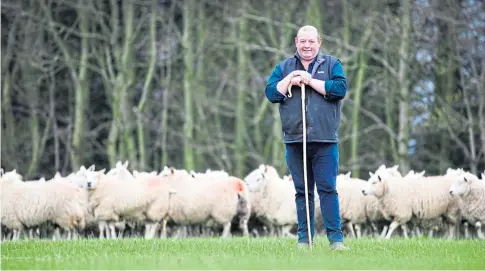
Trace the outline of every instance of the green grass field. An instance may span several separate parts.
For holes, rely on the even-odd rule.
[[[1,245],[1,269],[162,269],[368,269],[485,269],[485,241],[473,240],[429,240],[405,239],[381,240],[371,239],[347,240],[346,244],[351,247],[352,251],[331,251],[328,246],[328,241],[322,237],[316,240],[313,251],[297,251],[294,239],[272,239],[260,238],[256,239],[232,238],[228,240],[195,238],[180,240],[146,240],[138,239],[104,240],[46,241],[30,241],[6,242]]]

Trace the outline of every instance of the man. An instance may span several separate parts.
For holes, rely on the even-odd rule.
[[[286,162],[293,180],[296,192],[296,199],[298,226],[298,247],[308,246],[309,240],[306,215],[306,207],[303,165],[303,140],[301,102],[301,85],[305,83],[306,105],[307,143],[307,172],[310,212],[310,220],[311,236],[314,237],[314,191],[316,185],[321,207],[323,221],[331,249],[340,250],[348,250],[343,244],[343,238],[339,208],[338,195],[336,189],[336,179],[339,164],[338,135],[341,106],[341,100],[345,97],[347,89],[346,78],[340,60],[320,52],[321,39],[316,28],[308,25],[300,28],[295,39],[297,51],[293,57],[289,57],[278,64],[273,71],[268,81],[265,91],[267,99],[271,102],[279,104],[280,117],[282,122],[283,140],[286,150]],[[291,91],[293,96],[288,98],[288,85],[292,85]]]

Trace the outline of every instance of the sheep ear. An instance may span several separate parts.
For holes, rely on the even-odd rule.
[[[126,161],[123,165],[124,168],[127,168],[129,164],[129,161]]]
[[[170,170],[171,174],[175,174],[175,168],[171,167],[170,166]]]
[[[375,174],[369,171],[369,176],[371,177],[375,176],[373,175]]]
[[[0,168],[0,176],[3,176],[4,174],[4,169],[2,168]]]
[[[351,171],[350,171],[344,175],[347,177],[350,177],[351,175]]]
[[[95,165],[94,164],[90,166],[87,170],[92,171],[96,170],[95,169]]]

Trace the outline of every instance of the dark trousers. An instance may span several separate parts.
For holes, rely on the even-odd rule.
[[[339,159],[338,143],[327,143],[307,142],[307,179],[309,196],[310,214],[310,229],[313,240],[315,227],[314,214],[314,191],[316,185],[320,203],[323,220],[323,224],[326,230],[328,240],[332,243],[335,242],[343,242],[343,238],[339,208],[338,194],[336,190],[336,177],[338,173]],[[286,146],[286,162],[293,180],[296,192],[295,197],[297,211],[298,229],[297,231],[299,243],[309,243],[307,223],[303,163],[303,143],[288,143]]]

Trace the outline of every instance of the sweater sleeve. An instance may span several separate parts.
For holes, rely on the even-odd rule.
[[[329,100],[336,101],[343,99],[345,97],[347,90],[347,81],[340,59],[335,64],[332,69],[331,79],[325,82],[325,90],[326,94],[324,97]]]
[[[279,92],[276,87],[279,81],[281,81],[283,78],[281,69],[279,65],[277,65],[272,72],[267,82],[266,88],[265,89],[265,93],[268,100],[272,103],[280,103],[285,100],[287,99],[287,97]]]

